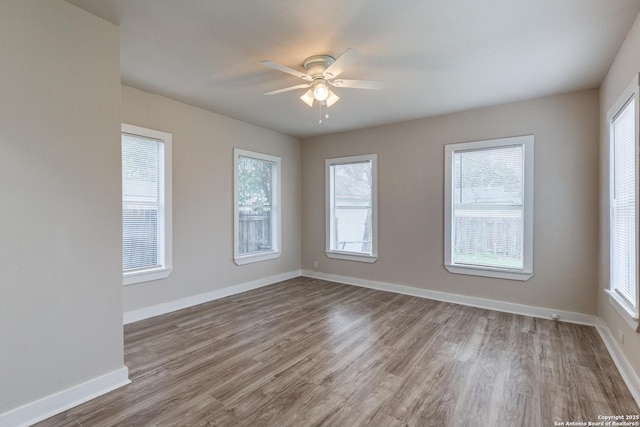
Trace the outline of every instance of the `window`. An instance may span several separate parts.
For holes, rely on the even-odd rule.
[[[272,259],[280,257],[280,172],[281,158],[235,148],[234,153],[235,186],[234,199],[234,227],[234,262],[239,265]]]
[[[518,280],[528,280],[533,274],[533,160],[534,136],[524,136],[446,145],[445,152],[445,266],[450,272]]]
[[[328,257],[373,263],[377,258],[377,154],[331,159],[326,159],[326,204],[327,208],[326,219],[326,252]]]
[[[638,280],[637,276],[638,250],[638,231],[637,227],[638,217],[637,207],[638,177],[638,87],[638,78],[636,78],[608,113],[610,147],[610,286],[609,293],[614,304],[628,321],[637,329],[638,317]]]
[[[172,272],[171,185],[171,148],[172,134],[125,124],[122,124],[121,142],[122,146],[123,254],[123,276],[125,285],[166,278]]]

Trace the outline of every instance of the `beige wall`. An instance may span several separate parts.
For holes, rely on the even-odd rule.
[[[598,163],[598,91],[591,90],[368,129],[303,140],[303,270],[313,270],[313,260],[319,260],[319,272],[334,274],[450,293],[595,315],[597,281]],[[512,136],[535,134],[535,154],[534,277],[524,282],[451,274],[443,268],[444,144]],[[325,257],[324,158],[370,153],[378,153],[379,239],[379,259],[373,264],[331,259]]]
[[[119,123],[120,103],[119,37],[118,28],[61,0],[2,0],[0,6],[0,193],[2,204],[0,211],[0,289],[0,414],[14,408],[122,368],[123,356],[120,241],[121,227]]]
[[[124,286],[124,311],[131,311],[192,296],[251,281],[300,269],[300,228],[301,181],[300,140],[136,89],[122,86],[122,122],[173,133],[173,272],[167,279]],[[282,255],[278,259],[240,266],[233,262],[233,147],[279,156],[282,160]]]
[[[608,173],[609,169],[609,153],[607,113],[614,103],[634,77],[640,72],[640,18],[637,18],[600,88],[600,220],[599,285],[597,313],[616,338],[619,330],[623,332],[625,337],[624,343],[618,342],[627,359],[637,374],[640,378],[640,335],[631,329],[610,304],[609,299],[603,290],[609,286],[609,187]]]

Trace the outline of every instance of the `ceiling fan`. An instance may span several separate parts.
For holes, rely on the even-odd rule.
[[[380,81],[340,79],[336,78],[347,68],[363,56],[356,50],[349,48],[337,59],[329,55],[316,55],[308,58],[303,62],[304,72],[267,60],[260,62],[273,69],[287,73],[305,80],[305,83],[268,92],[264,95],[272,95],[300,89],[309,89],[300,97],[308,106],[313,106],[314,101],[318,101],[321,106],[330,107],[340,99],[329,87],[341,88],[364,89],[377,90],[382,89],[384,83]]]

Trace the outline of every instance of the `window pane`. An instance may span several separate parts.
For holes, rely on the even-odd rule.
[[[455,197],[455,203],[460,204],[522,204],[523,196],[523,145],[507,147],[472,151],[457,152],[454,159]]]
[[[132,200],[156,203],[159,201],[160,178],[160,151],[162,147],[160,142],[154,140],[132,135],[122,134],[122,163],[123,197],[127,200]]]
[[[266,251],[272,250],[271,213],[271,209],[268,207],[255,208],[251,207],[239,207],[239,252],[243,254]]]
[[[359,253],[371,255],[373,251],[372,238],[373,214],[372,205],[373,184],[372,177],[372,161],[332,165],[331,170],[333,177],[332,221],[330,226],[331,242],[330,250]]]
[[[238,235],[239,245],[238,254],[246,254],[269,251],[273,251],[272,232],[272,216],[273,180],[275,164],[268,161],[247,157],[240,156],[238,163],[238,178],[239,182],[238,201],[239,226]]]
[[[252,205],[272,205],[272,199],[273,171],[274,164],[272,162],[246,157],[239,157],[239,161],[238,165],[239,169],[238,173],[239,181],[239,206]]]
[[[371,227],[372,219],[372,211],[371,207],[336,207],[334,212],[333,225],[334,236],[332,250],[352,252],[359,252],[368,254],[372,253]]]
[[[159,212],[161,199],[160,195],[162,174],[162,143],[156,140],[128,134],[122,134],[122,180],[123,202],[123,270],[158,266],[158,240]]]
[[[479,209],[456,209],[454,220],[454,252],[453,257],[455,263],[478,265],[484,266],[522,269],[524,265],[523,254],[523,223],[521,210]]]
[[[155,209],[145,209],[123,208],[123,269],[127,270],[146,267],[150,267],[158,265],[158,237],[157,233],[158,227],[158,211]]]
[[[517,269],[524,269],[524,252],[523,239],[524,233],[523,210],[524,190],[523,145],[516,145],[485,149],[455,152],[453,159],[453,192],[453,229],[452,256],[454,264],[462,264]]]
[[[335,187],[335,206],[371,206],[372,192],[372,163],[370,161],[358,163],[334,165]]]

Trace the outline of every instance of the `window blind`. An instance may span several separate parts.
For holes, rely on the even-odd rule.
[[[154,139],[122,133],[122,182],[123,204],[123,271],[138,269],[156,267],[160,265],[161,261],[159,254],[160,247],[159,239],[161,231],[162,213],[163,161],[163,142]]]
[[[612,210],[612,288],[635,308],[637,304],[636,265],[636,192],[636,121],[635,100],[631,99],[611,121],[611,133],[613,141],[613,198],[611,206]]]

